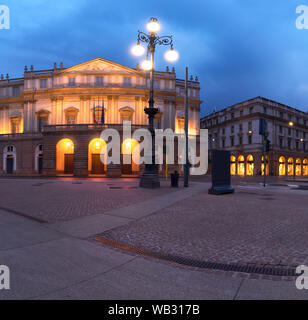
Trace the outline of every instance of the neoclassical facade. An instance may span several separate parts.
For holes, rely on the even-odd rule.
[[[217,112],[211,114],[201,119],[201,128],[207,128],[209,131],[209,149],[221,149],[231,151],[231,174],[243,176],[264,175],[264,150],[262,141],[262,137],[259,133],[259,120],[262,118],[266,120],[266,129],[268,138],[270,141],[270,149],[266,156],[266,171],[267,175],[271,175],[288,177],[303,176],[308,176],[308,114],[304,112],[283,104],[262,97],[258,97],[229,107]]]
[[[0,84],[0,157],[4,160],[0,162],[0,173],[4,175],[9,174],[26,175],[41,174],[49,176],[64,175],[88,176],[92,174],[96,175],[119,176],[128,174],[138,174],[142,168],[132,162],[132,165],[104,165],[99,159],[100,151],[105,142],[100,139],[100,134],[103,129],[114,128],[121,132],[123,120],[132,121],[132,130],[148,126],[148,120],[143,109],[148,106],[149,92],[149,74],[137,68],[133,69],[104,59],[99,58],[65,69],[62,63],[48,70],[34,70],[33,66],[25,68],[23,78],[10,79],[8,75],[1,75]],[[155,72],[155,106],[160,110],[155,119],[155,128],[170,128],[181,134],[184,129],[184,81],[176,78],[175,70],[167,67],[165,72]],[[189,133],[195,135],[199,135],[200,115],[200,87],[198,79],[191,79],[189,86]],[[140,143],[137,141],[121,141],[122,145],[121,155],[125,157],[132,144]]]

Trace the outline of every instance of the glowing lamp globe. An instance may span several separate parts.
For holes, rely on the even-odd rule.
[[[143,61],[141,65],[142,69],[147,70],[145,71],[150,71],[152,68],[152,62],[149,60],[147,59]]]
[[[145,49],[142,45],[138,44],[134,46],[133,46],[131,50],[132,54],[136,56],[141,56],[145,53]]]
[[[173,48],[171,49],[170,50],[166,52],[164,56],[166,60],[170,62],[174,62],[178,60],[179,58],[179,53],[175,50]]]
[[[157,33],[160,29],[160,24],[159,24],[157,19],[155,18],[151,18],[147,25],[147,28],[149,32],[153,33]]]

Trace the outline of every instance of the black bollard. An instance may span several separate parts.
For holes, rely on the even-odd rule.
[[[175,172],[171,174],[171,187],[176,188],[180,187],[179,186],[179,175],[177,171],[175,171]]]

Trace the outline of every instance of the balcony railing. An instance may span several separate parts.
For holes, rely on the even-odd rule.
[[[65,84],[53,85],[53,88],[98,88],[105,88],[103,87],[110,88],[114,87],[119,88],[134,88],[147,89],[149,88],[145,85],[130,84],[116,83],[78,83],[70,84],[69,83]]]
[[[38,137],[42,136],[42,134],[38,132],[34,132],[36,133],[20,133],[4,134],[0,134],[0,140],[15,138],[22,138],[26,137],[24,138],[31,137]]]
[[[119,130],[120,132],[123,128],[124,127],[120,124],[77,124],[73,125],[52,125],[44,126],[43,131],[44,133],[53,132],[59,132],[64,131],[68,132],[75,131],[95,131],[102,130],[110,128]],[[131,127],[132,131],[134,131],[141,128],[147,128],[147,125],[132,125]]]

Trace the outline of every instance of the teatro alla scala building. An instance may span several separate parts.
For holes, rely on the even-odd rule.
[[[149,95],[149,74],[137,68],[130,68],[104,59],[99,58],[65,69],[62,63],[47,70],[35,70],[33,66],[25,67],[23,78],[10,79],[9,75],[1,75],[0,82],[0,160],[0,175],[42,175],[51,176],[64,175],[87,176],[96,175],[109,176],[138,175],[143,167],[132,161],[131,165],[124,164],[112,165],[103,164],[100,160],[100,153],[105,141],[100,139],[100,132],[106,128],[114,128],[121,131],[124,120],[132,121],[132,132],[137,128],[147,127],[148,120],[144,110],[148,105]],[[170,128],[181,134],[184,129],[184,81],[176,78],[175,70],[167,67],[164,72],[155,72],[155,106],[159,111],[155,118],[155,128]],[[200,111],[200,86],[197,78],[191,78],[189,84],[189,134],[199,135]],[[127,154],[128,146],[138,144],[139,141],[121,141],[121,155]],[[166,168],[160,165],[160,173],[163,174]]]

